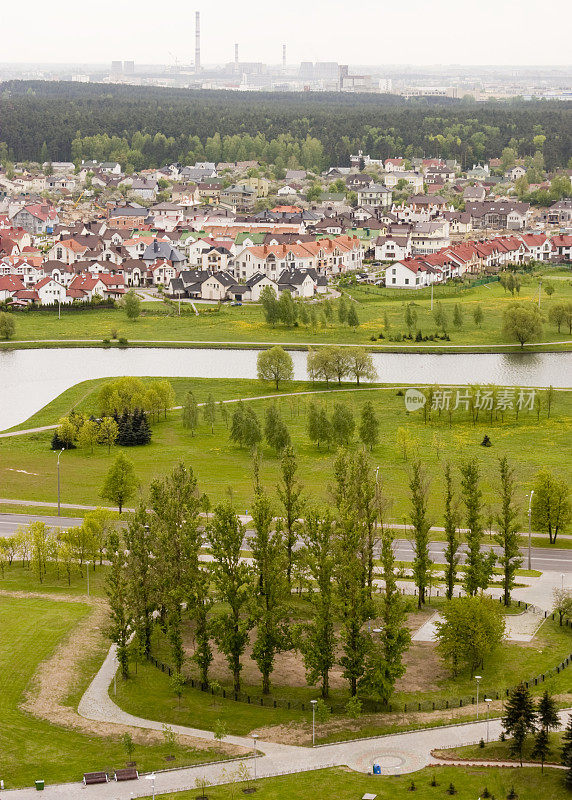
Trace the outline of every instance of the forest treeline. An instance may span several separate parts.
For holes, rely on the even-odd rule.
[[[479,161],[499,156],[505,147],[514,147],[519,156],[534,155],[539,137],[545,137],[542,149],[547,169],[566,166],[571,156],[571,103],[542,101],[477,103],[438,98],[413,98],[408,100],[392,95],[344,95],[336,93],[245,93],[37,81],[10,81],[0,84],[0,140],[5,143],[4,155],[12,160],[38,160],[47,153],[49,160],[113,159],[135,169],[159,166],[170,160],[193,164],[194,160],[230,161],[254,159],[286,167],[296,164],[315,171],[334,165],[349,165],[349,155],[360,149],[379,159],[398,156],[457,158],[464,169]]]

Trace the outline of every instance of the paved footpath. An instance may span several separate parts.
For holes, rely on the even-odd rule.
[[[497,718],[488,721],[478,721],[308,748],[261,741],[257,743],[256,777],[269,777],[336,766],[346,766],[359,772],[370,773],[374,763],[379,764],[383,774],[407,774],[438,761],[431,756],[433,748],[446,748],[475,743],[488,735],[497,740],[501,731],[501,720]],[[114,645],[80,702],[78,712],[86,718],[148,729],[161,730],[162,723],[137,717],[121,710],[109,696],[108,690],[118,667]],[[157,794],[195,789],[197,778],[204,778],[210,784],[228,783],[230,774],[236,773],[241,762],[247,765],[252,777],[255,769],[254,758],[247,755],[241,759],[156,773],[154,785]],[[139,781],[119,784],[112,782],[85,788],[81,782],[47,786],[43,796],[47,800],[75,800],[89,796],[95,800],[129,800],[136,797],[152,796],[153,782],[142,775]],[[36,790],[28,789],[1,791],[0,800],[30,800],[37,797]],[[173,724],[174,732],[214,742],[213,732]],[[254,742],[250,737],[228,736],[225,741],[246,748],[252,755]],[[561,724],[566,724],[570,709],[560,712]]]

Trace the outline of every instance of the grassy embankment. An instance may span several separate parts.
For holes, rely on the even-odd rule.
[[[129,321],[122,309],[73,311],[62,310],[62,318],[58,319],[57,311],[44,309],[16,315],[16,336],[8,346],[24,346],[25,341],[52,340],[62,343],[87,339],[99,343],[114,336],[124,337],[131,343],[154,340],[166,342],[223,342],[235,345],[251,342],[289,343],[295,345],[342,343],[396,349],[420,350],[474,346],[481,349],[501,350],[509,344],[502,333],[502,313],[512,300],[536,301],[538,296],[538,279],[522,276],[522,287],[519,296],[505,293],[499,283],[463,288],[453,284],[434,288],[434,302],[441,302],[448,316],[451,341],[415,342],[410,340],[391,342],[388,338],[407,333],[404,317],[404,303],[414,302],[417,313],[416,328],[426,335],[434,334],[437,326],[430,310],[430,290],[398,291],[363,285],[344,290],[356,303],[360,325],[355,331],[338,322],[337,315],[326,327],[320,320],[315,327],[305,325],[289,328],[279,325],[273,327],[265,323],[261,305],[229,306],[197,305],[200,312],[197,317],[190,307],[184,305],[181,317],[164,303],[152,302],[142,303],[143,314],[135,321]],[[549,298],[542,290],[541,299],[543,315],[546,319],[551,305],[572,299],[572,284],[568,280],[554,281],[555,293]],[[565,325],[559,334],[554,325],[546,321],[541,342],[572,342]],[[453,326],[453,308],[458,302],[464,315],[462,327]],[[483,322],[477,326],[472,314],[476,306],[482,306]],[[567,349],[569,343],[541,349]],[[318,305],[318,321],[323,316]],[[386,317],[390,328],[384,328]]]
[[[448,458],[454,467],[475,456],[481,468],[485,503],[494,508],[499,456],[506,454],[514,466],[522,494],[521,503],[535,473],[544,466],[565,478],[570,451],[570,421],[572,414],[572,392],[557,392],[549,420],[543,408],[538,422],[535,413],[521,413],[517,421],[512,413],[504,422],[480,419],[474,426],[465,411],[453,414],[451,428],[445,416],[434,415],[425,425],[422,413],[408,414],[395,386],[358,391],[348,387],[343,393],[325,391],[316,397],[331,414],[335,402],[344,402],[353,407],[358,425],[362,404],[371,399],[380,421],[380,441],[371,454],[373,465],[379,465],[385,491],[394,498],[391,516],[396,523],[402,523],[408,511],[408,475],[411,459],[418,456],[429,471],[431,522],[442,525],[442,472]],[[180,459],[194,467],[202,488],[215,503],[228,496],[228,486],[239,511],[249,508],[252,492],[250,453],[230,442],[228,429],[218,410],[213,434],[202,420],[194,437],[182,427],[181,411],[169,411],[168,418],[153,424],[153,439],[151,445],[122,450],[133,461],[144,492],[152,478],[165,473]],[[0,475],[3,497],[51,502],[56,501],[55,455],[50,449],[51,431],[0,439]],[[298,455],[300,480],[304,483],[306,498],[315,501],[328,501],[335,448],[318,447],[310,442],[306,431],[308,396],[283,397],[277,401]],[[96,447],[93,454],[82,448],[64,453],[61,459],[62,502],[101,505],[99,494],[104,476],[121,448]],[[273,394],[273,386],[257,381],[173,379],[178,404],[190,388],[201,403],[211,391],[216,400]],[[71,388],[25,423],[26,427],[54,423],[74,405],[87,412],[97,411],[95,391],[102,381],[92,381]],[[277,485],[281,460],[266,444],[262,445],[262,481],[268,488]],[[270,400],[252,400],[252,405],[262,422]],[[312,389],[312,384],[292,383],[284,391]],[[491,436],[492,448],[480,447],[484,434]],[[355,436],[353,447],[360,447]]]

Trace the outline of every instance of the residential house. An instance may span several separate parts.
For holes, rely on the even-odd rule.
[[[396,262],[386,269],[385,278],[385,283],[386,287],[395,288],[420,288],[431,284],[437,282],[440,271],[419,259],[413,258],[408,258]]]
[[[552,240],[553,253],[556,260],[568,262],[572,260],[572,235],[559,234],[553,237]]]
[[[66,287],[61,283],[55,280],[53,277],[48,276],[43,278],[35,284],[33,288],[38,296],[38,302],[42,305],[55,305],[56,303],[65,304],[72,302],[71,298],[67,297]]]
[[[570,225],[572,222],[572,198],[566,198],[555,203],[542,214],[542,220],[549,224],[560,225]]]
[[[29,233],[36,235],[40,234],[51,233],[55,224],[58,222],[58,215],[56,210],[53,206],[43,203],[37,203],[31,205],[25,206],[17,211],[12,217],[11,220],[13,226],[22,228]]]
[[[428,222],[419,222],[414,227],[411,236],[412,252],[416,255],[434,253],[450,245],[449,224],[445,219],[441,220]]]
[[[0,302],[4,302],[12,298],[16,293],[25,289],[25,285],[20,277],[12,274],[0,276]]]
[[[517,180],[517,179],[526,175],[526,169],[521,165],[516,165],[505,172],[505,178],[513,182]]]
[[[222,190],[220,196],[220,201],[239,212],[247,212],[253,210],[256,199],[256,191],[248,186],[237,184]]]
[[[138,228],[143,227],[148,216],[148,209],[137,205],[126,205],[108,209],[108,219],[111,225],[118,228],[132,230]]]
[[[471,215],[471,223],[474,229],[490,228],[516,230],[525,228],[528,222],[530,211],[530,205],[526,203],[498,201],[486,201],[481,203],[473,202],[466,203],[466,211]]]
[[[399,180],[405,180],[408,187],[412,189],[414,193],[422,193],[424,186],[423,176],[413,172],[395,171],[387,173],[384,177],[384,182],[386,187],[390,189],[394,189],[397,187]]]
[[[470,202],[484,202],[486,195],[486,190],[484,186],[479,184],[479,185],[465,187],[463,191],[463,200]]]
[[[382,184],[372,183],[361,187],[357,189],[358,205],[366,205],[375,208],[390,208],[392,201],[392,191]]]
[[[528,250],[528,257],[536,261],[549,261],[552,254],[552,242],[549,237],[542,233],[535,234],[522,234],[519,238],[525,245]]]
[[[405,160],[402,158],[387,158],[384,163],[384,168],[386,172],[405,172]]]
[[[411,238],[408,236],[397,236],[387,235],[385,236],[380,236],[376,239],[375,246],[375,259],[378,261],[400,261],[409,257],[412,251],[411,244]]]
[[[464,235],[472,230],[471,216],[468,212],[454,211],[443,211],[442,217],[449,222],[450,230],[450,234],[455,235]]]

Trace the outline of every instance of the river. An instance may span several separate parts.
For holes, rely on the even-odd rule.
[[[157,348],[109,349],[91,348],[0,350],[0,431],[22,422],[68,388],[81,381],[94,378],[125,375],[138,376],[256,378],[257,350]],[[485,384],[567,388],[571,386],[572,353],[450,354],[372,353],[379,381],[400,384]],[[306,351],[292,351],[296,379],[306,379]]]

